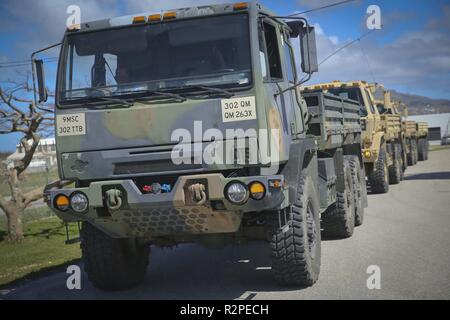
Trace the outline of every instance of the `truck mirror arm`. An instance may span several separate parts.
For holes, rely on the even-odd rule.
[[[36,94],[37,94],[36,87],[36,79],[37,73],[36,66],[35,62],[37,61],[36,59],[36,55],[45,51],[52,49],[61,45],[62,45],[62,42],[59,42],[59,43],[51,45],[51,46],[41,49],[32,53],[31,57],[32,71],[33,92],[34,102],[35,105],[38,105],[38,100]],[[44,86],[44,91],[45,89],[45,84],[43,84]]]

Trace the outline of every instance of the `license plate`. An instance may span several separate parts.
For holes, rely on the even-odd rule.
[[[245,97],[229,99],[225,99],[221,101],[222,112],[222,116],[223,122],[233,122],[240,121],[253,120],[257,118],[256,113],[256,108],[255,97],[253,96],[251,97]]]
[[[85,113],[76,113],[78,114],[73,114],[57,115],[56,121],[57,133],[58,136],[69,136],[86,135]]]

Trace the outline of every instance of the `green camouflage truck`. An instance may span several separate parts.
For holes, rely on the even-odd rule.
[[[58,68],[55,104],[57,154],[60,179],[75,181],[75,186],[63,189],[46,188],[45,194],[48,205],[65,222],[81,222],[81,246],[85,269],[91,282],[102,290],[116,290],[130,288],[140,283],[145,277],[151,246],[168,247],[195,242],[211,247],[218,247],[251,239],[269,241],[272,263],[272,272],[277,282],[283,285],[310,286],[318,280],[321,262],[321,218],[328,233],[342,237],[351,237],[355,225],[362,223],[363,211],[367,204],[361,155],[361,132],[358,103],[322,93],[302,96],[297,66],[308,76],[317,71],[317,63],[314,28],[303,18],[279,18],[256,2],[186,8],[96,21],[69,28],[63,38]],[[40,51],[33,54],[40,103],[46,100],[43,62],[36,58]],[[300,48],[301,61],[297,64],[294,44]]]

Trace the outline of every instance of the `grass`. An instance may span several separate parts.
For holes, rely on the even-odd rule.
[[[433,145],[429,147],[429,151],[436,151],[450,149],[450,145]]]
[[[38,273],[70,263],[72,261],[80,259],[81,252],[78,244],[70,245],[65,245],[66,235],[65,227],[59,219],[49,213],[47,208],[29,209],[24,216],[24,226],[25,240],[20,244],[13,244],[3,240],[6,236],[5,218],[0,219],[0,287],[5,287],[13,282],[31,277]],[[69,226],[69,237],[74,238],[78,236],[78,229],[75,223]],[[48,217],[35,220],[36,217],[44,217]]]
[[[57,170],[52,170],[48,172],[30,173],[25,173],[21,175],[21,181],[23,188],[24,192],[28,192],[40,186],[46,186],[47,182],[51,182],[59,179]],[[5,177],[0,177],[0,194],[6,196],[10,196],[10,191],[9,186],[6,182]]]

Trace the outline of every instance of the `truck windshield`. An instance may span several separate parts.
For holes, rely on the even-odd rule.
[[[329,93],[339,96],[346,99],[349,99],[357,101],[361,105],[360,110],[360,116],[365,117],[368,115],[365,105],[364,100],[362,96],[360,88],[342,87],[340,88],[334,88],[328,89]]]
[[[231,15],[174,21],[155,24],[148,24],[91,32],[69,34],[66,38],[63,50],[64,67],[60,68],[59,101],[62,105],[71,104],[98,97],[122,97],[131,98],[139,92],[141,95],[147,91],[167,91],[202,85],[212,87],[230,88],[250,85],[252,81],[248,14],[235,14]]]

